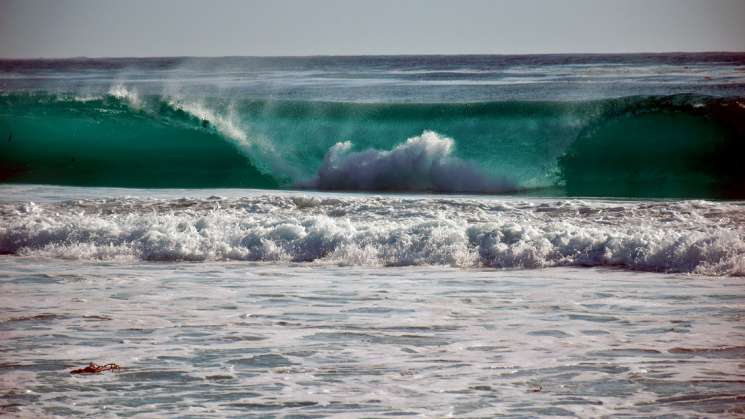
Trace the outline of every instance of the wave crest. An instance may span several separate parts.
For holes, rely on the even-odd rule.
[[[140,109],[143,105],[142,100],[140,96],[136,90],[129,89],[123,85],[118,84],[110,87],[108,95],[112,97],[123,101],[127,103],[134,109]],[[80,100],[80,98],[76,96],[74,99],[80,102],[86,102],[91,100],[91,99],[95,100],[100,98],[94,97],[85,97],[84,100]]]
[[[453,156],[454,140],[432,131],[424,131],[421,135],[410,138],[390,150],[382,150],[370,149],[362,151],[352,151],[352,143],[348,141],[337,143],[329,149],[317,174],[312,180],[298,185],[326,190],[462,192],[473,192],[496,193],[517,190],[516,183],[503,177],[493,177],[486,174],[474,163]]]

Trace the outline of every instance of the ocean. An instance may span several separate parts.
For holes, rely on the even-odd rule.
[[[354,417],[633,416],[729,417],[745,413],[745,326],[745,164],[745,53],[607,55],[80,58],[57,60],[0,60],[0,412],[14,416]],[[122,370],[94,375],[70,375],[90,362],[120,364]]]

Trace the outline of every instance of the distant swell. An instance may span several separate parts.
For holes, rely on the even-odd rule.
[[[739,204],[684,202],[637,203],[565,201],[548,202],[447,199],[404,199],[369,197],[319,199],[314,197],[272,195],[237,199],[195,199],[161,200],[117,199],[40,204],[26,203],[0,205],[0,254],[75,259],[170,261],[244,260],[280,263],[305,262],[368,266],[445,265],[457,267],[534,268],[557,266],[614,266],[632,270],[697,273],[707,275],[745,275],[745,209]]]
[[[453,156],[454,141],[431,131],[425,131],[419,136],[413,137],[389,150],[374,150],[352,151],[352,142],[338,143],[331,148],[326,155],[316,177],[308,182],[301,182],[298,186],[316,188],[322,190],[405,191],[461,192],[502,193],[517,190],[517,184],[502,177],[496,177],[485,174],[473,161],[469,162]]]

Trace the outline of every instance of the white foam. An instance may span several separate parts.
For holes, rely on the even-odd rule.
[[[0,204],[0,253],[80,259],[116,259],[166,261],[245,260],[282,263],[290,261],[369,266],[445,265],[458,267],[537,268],[556,266],[617,266],[634,270],[695,273],[707,275],[745,275],[745,208],[734,204],[700,202],[612,203],[573,201],[516,201],[506,202],[463,199],[410,199],[371,197],[319,197],[269,195],[246,198],[214,200],[123,199],[36,204],[20,203]]]
[[[119,99],[124,100],[134,109],[140,109],[142,106],[142,102],[139,95],[136,90],[130,89],[121,84],[117,84],[110,87],[108,93],[109,95]]]
[[[74,95],[72,99],[77,102],[84,103],[86,103],[94,101],[98,101],[102,99],[102,96],[96,95],[86,95],[81,94],[77,95]],[[65,99],[67,99],[66,96]]]
[[[504,177],[488,175],[473,162],[465,161],[454,156],[454,140],[432,131],[424,131],[421,135],[410,138],[390,150],[376,150],[352,151],[352,143],[348,141],[338,143],[329,149],[315,178],[299,185],[327,190],[363,190],[370,191],[387,190],[455,192],[484,192],[491,193],[515,190],[517,185]]]

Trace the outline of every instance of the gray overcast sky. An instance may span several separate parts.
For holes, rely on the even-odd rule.
[[[364,54],[434,54],[683,51],[745,51],[745,0],[375,0],[203,0],[0,0],[0,57],[141,56],[174,56]]]

